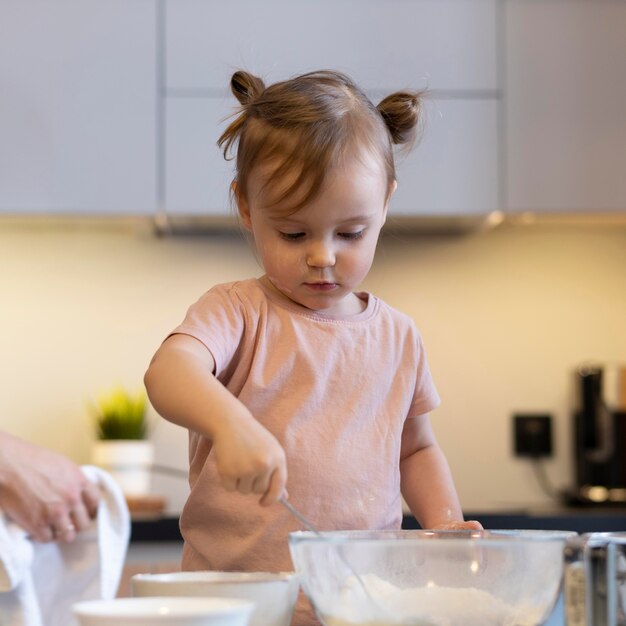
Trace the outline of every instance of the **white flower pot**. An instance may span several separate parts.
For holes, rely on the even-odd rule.
[[[150,473],[154,458],[154,446],[151,441],[143,440],[99,440],[94,443],[92,451],[92,460],[93,464],[109,472],[121,488],[124,494],[130,496],[142,496],[150,493]]]

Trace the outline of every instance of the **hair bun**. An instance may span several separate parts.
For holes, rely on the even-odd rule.
[[[261,79],[247,72],[239,70],[234,73],[231,79],[231,89],[234,95],[243,106],[248,104],[262,94],[265,89],[265,84]]]
[[[422,120],[422,96],[420,92],[403,91],[393,93],[386,97],[378,104],[377,108],[389,130],[393,144],[412,144],[416,139]]]

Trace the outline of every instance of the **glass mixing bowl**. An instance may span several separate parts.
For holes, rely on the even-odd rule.
[[[290,553],[304,590],[320,619],[327,626],[538,626],[547,619],[559,596],[563,575],[563,551],[566,539],[576,533],[556,531],[405,531],[295,532],[289,536]]]

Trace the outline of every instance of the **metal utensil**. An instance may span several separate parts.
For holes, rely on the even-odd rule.
[[[322,535],[313,524],[301,513],[283,496],[282,496],[279,501],[306,529],[310,531],[319,536]]]
[[[341,551],[340,546],[337,546],[337,555],[352,576],[354,577],[366,596],[379,611],[387,612],[371,594],[361,576],[357,573],[344,556]],[[279,501],[305,528],[319,537],[323,535],[310,520],[294,507],[292,503],[288,501],[286,497],[282,496]]]

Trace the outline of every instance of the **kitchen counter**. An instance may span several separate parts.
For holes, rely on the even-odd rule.
[[[475,519],[481,522],[486,529],[521,529],[570,530],[580,533],[593,532],[611,532],[626,531],[626,507],[603,508],[587,507],[574,508],[566,507],[536,507],[528,508],[481,511],[466,511],[465,519]],[[171,515],[162,517],[138,518],[132,520],[131,543],[175,542],[182,542],[178,522],[178,517]],[[413,516],[404,516],[403,527],[409,529],[419,527]]]
[[[486,529],[500,529],[567,530],[581,533],[626,531],[626,507],[599,508],[591,507],[542,507],[481,511],[468,511],[464,513],[466,520],[479,520]],[[403,528],[419,528],[415,519],[411,516],[404,516]]]
[[[479,511],[467,511],[465,515],[466,519],[478,519],[486,529],[523,529],[570,530],[581,533],[590,532],[626,531],[626,507],[612,508],[577,508],[553,507],[551,508],[538,508]],[[182,538],[180,533],[178,516],[171,516],[132,519],[131,543],[128,561],[131,573],[141,572],[176,571],[179,565],[182,548]],[[561,593],[558,603],[545,626],[564,626],[563,597]],[[411,516],[404,516],[403,528],[419,528],[416,520]]]

